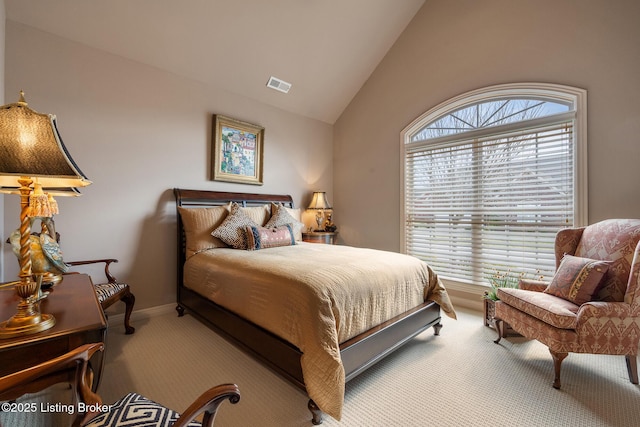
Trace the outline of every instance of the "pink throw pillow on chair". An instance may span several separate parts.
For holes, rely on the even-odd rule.
[[[591,301],[609,267],[609,262],[584,258],[565,254],[551,282],[543,292],[565,299],[579,305]]]

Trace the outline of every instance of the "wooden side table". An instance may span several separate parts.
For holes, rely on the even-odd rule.
[[[336,244],[336,239],[338,232],[323,232],[316,231],[312,232],[302,232],[302,240],[305,242],[315,243],[330,244]]]
[[[484,311],[484,325],[492,329],[495,329],[494,319],[495,313],[495,301],[488,298],[486,298],[487,293],[483,299]],[[512,329],[508,323],[504,322],[505,328],[505,336],[522,336]]]
[[[0,339],[0,377],[29,367],[61,355],[83,344],[98,342],[105,342],[107,327],[105,316],[96,296],[90,276],[84,274],[71,274],[63,276],[62,281],[52,288],[47,298],[41,300],[41,313],[53,314],[57,323],[51,328],[36,334]],[[19,298],[12,287],[0,288],[0,319],[6,320],[15,314]],[[94,377],[92,387],[95,392],[99,385],[104,364],[103,352],[96,352],[90,361]],[[51,384],[41,383],[29,388],[23,392],[35,392]]]

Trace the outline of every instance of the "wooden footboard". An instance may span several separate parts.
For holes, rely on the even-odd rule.
[[[259,326],[237,315],[183,286],[183,265],[185,261],[185,239],[182,224],[178,213],[178,264],[177,309],[180,316],[187,310],[230,341],[303,390],[305,389],[300,360],[302,354],[298,348]],[[420,333],[433,326],[437,336],[441,327],[440,307],[434,302],[428,301],[341,344],[340,349],[341,357],[345,372],[345,380],[349,381]],[[291,196],[215,192],[192,190],[174,189],[178,206],[196,207],[219,206],[234,200],[247,206],[272,202],[283,203],[293,208]],[[322,423],[322,414],[311,400],[308,406],[313,415],[313,424]]]
[[[346,381],[351,380],[366,369],[385,357],[420,333],[433,326],[437,336],[441,328],[440,306],[434,302],[428,301],[413,309],[389,320],[341,344],[340,349],[341,358],[345,369]]]

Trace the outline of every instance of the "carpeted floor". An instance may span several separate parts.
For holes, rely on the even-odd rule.
[[[459,321],[443,317],[444,326],[440,336],[434,336],[432,328],[418,336],[407,345],[348,384],[342,421],[325,418],[325,426],[600,426],[640,426],[640,387],[629,382],[623,357],[572,354],[565,361],[563,367],[563,388],[559,391],[552,388],[553,370],[551,358],[546,347],[537,342],[513,337],[494,345],[495,333],[483,325],[481,313],[458,310]],[[137,331],[134,336],[126,336],[117,328],[111,328],[104,379],[100,391],[106,402],[111,402],[132,389],[177,410],[183,410],[205,389],[218,383],[237,382],[242,394],[241,402],[235,406],[224,403],[215,424],[222,426],[310,426],[310,415],[306,408],[307,398],[302,392],[259,364],[190,316],[179,318],[172,313],[136,322]]]
[[[581,426],[640,426],[640,387],[629,382],[623,357],[571,354],[563,363],[563,389],[558,391],[552,388],[553,368],[548,350],[538,342],[515,338],[503,339],[500,345],[494,344],[495,332],[482,325],[482,314],[458,309],[458,321],[443,317],[442,335],[434,337],[432,329],[418,336],[407,345],[350,382],[347,387],[342,421],[326,418],[323,426],[439,426]],[[268,427],[311,426],[310,414],[306,408],[308,398],[299,390],[234,347],[191,316],[178,318],[174,312],[150,317],[139,317],[135,320],[136,334],[127,337],[118,325],[110,328],[107,346],[105,372],[99,392],[106,403],[111,403],[130,391],[135,391],[179,411],[184,410],[203,390],[220,383],[233,382],[239,385],[242,396],[238,405],[222,404],[215,426],[263,426]],[[44,427],[56,424],[38,423]]]

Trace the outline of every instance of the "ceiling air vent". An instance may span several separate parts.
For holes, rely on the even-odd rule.
[[[290,90],[292,85],[291,84],[272,76],[271,76],[267,84],[267,87],[286,93]]]

